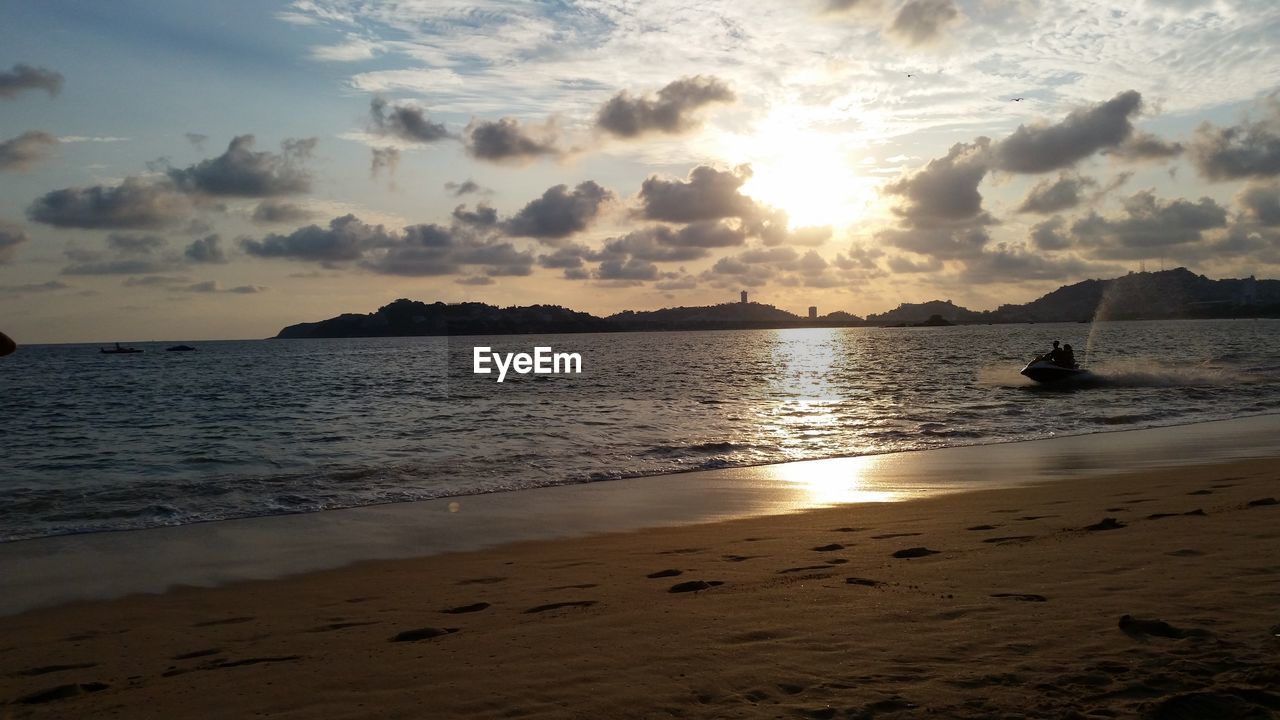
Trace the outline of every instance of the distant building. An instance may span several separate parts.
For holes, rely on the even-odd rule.
[[[740,294],[740,301],[743,305],[748,303],[748,292],[744,289]]]
[[[817,319],[817,306],[810,306],[808,309],[808,318],[812,320],[813,319]]]

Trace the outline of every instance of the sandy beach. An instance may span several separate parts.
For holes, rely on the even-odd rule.
[[[652,718],[663,717],[956,718],[1055,717],[1266,718],[1280,710],[1280,539],[1280,466],[1274,458],[1149,471],[900,502],[855,504],[777,516],[515,544],[473,552],[366,563],[293,577],[73,604],[0,618],[0,697],[6,717],[261,717],[308,718],[513,717]]]

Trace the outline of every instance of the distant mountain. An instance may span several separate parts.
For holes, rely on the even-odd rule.
[[[923,303],[905,303],[885,313],[868,315],[866,319],[868,323],[879,325],[913,324],[920,323],[935,315],[953,324],[974,323],[983,321],[984,317],[982,313],[969,310],[954,304],[949,300],[944,301],[936,300]]]
[[[751,302],[747,303],[726,303],[712,306],[667,308],[653,311],[625,311],[609,316],[607,320],[617,325],[619,329],[632,331],[644,330],[738,329],[756,327],[781,327],[811,324],[809,320],[770,305]]]
[[[292,325],[280,331],[277,338],[310,338],[506,334],[560,333],[577,332],[605,332],[615,329],[609,321],[587,314],[549,305],[501,308],[474,302],[451,304],[437,302],[430,304],[400,298],[369,315],[347,314],[319,322]]]
[[[501,308],[481,303],[429,303],[400,299],[368,315],[346,314],[320,322],[302,323],[284,328],[276,337],[289,338],[520,334],[771,328],[877,325],[939,326],[953,324],[1190,318],[1280,317],[1280,280],[1234,279],[1213,280],[1180,267],[1169,271],[1133,273],[1111,280],[1089,280],[1062,287],[1030,303],[1003,305],[993,311],[971,311],[947,300],[901,304],[895,309],[863,319],[839,310],[813,320],[768,305],[757,303],[728,303],[712,306],[667,308],[653,311],[625,311],[603,318],[551,305]]]

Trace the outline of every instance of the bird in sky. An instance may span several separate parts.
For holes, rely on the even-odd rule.
[[[1022,97],[1017,97],[1012,99],[1013,102],[1020,102],[1024,100],[1024,98]]]

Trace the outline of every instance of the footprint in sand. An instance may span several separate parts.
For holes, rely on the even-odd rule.
[[[1166,555],[1177,557],[1194,557],[1203,555],[1202,552],[1192,549],[1180,549],[1166,553]]]
[[[832,530],[832,532],[840,532],[845,533],[854,532],[858,532],[866,529],[867,528],[849,527],[840,527]]]
[[[583,608],[592,606],[598,603],[598,601],[592,600],[581,600],[577,601],[569,601],[553,603],[533,607],[523,611],[524,614],[535,614],[559,609],[570,608]]]
[[[696,580],[676,584],[669,589],[668,593],[675,593],[698,592],[723,585],[723,581],[706,581]]]
[[[21,697],[16,701],[21,704],[40,704],[69,698],[85,694],[97,692],[108,689],[110,685],[100,682],[89,682],[87,683],[74,683],[61,685]]]
[[[551,587],[549,590],[554,591],[572,589],[589,589],[598,587],[598,584],[592,583],[585,583],[581,584],[575,584]]]
[[[1246,506],[1251,508],[1255,507],[1272,506],[1280,504],[1274,497],[1267,497],[1248,502]]]
[[[1157,520],[1171,517],[1188,516],[1208,516],[1203,509],[1198,509],[1181,513],[1157,513],[1149,515],[1145,518],[1148,520]]]
[[[900,533],[891,533],[872,536],[870,538],[879,540],[906,537],[918,536],[922,533],[914,532],[904,532]]]
[[[450,608],[441,610],[442,613],[449,614],[462,614],[478,612],[488,609],[491,605],[486,602],[477,602],[477,603]]]
[[[1020,521],[1032,521],[1042,519],[1058,517],[1060,516],[1051,514],[1049,515],[1032,515],[1024,516],[1017,518]]]
[[[457,628],[443,628],[428,627],[403,631],[394,636],[389,640],[392,642],[412,642],[436,638],[455,633],[460,630]]]
[[[1127,525],[1119,521],[1115,518],[1107,517],[1097,523],[1083,527],[1082,530],[1089,531],[1103,531],[1123,528]]]
[[[966,528],[966,530],[971,531],[987,531],[996,529],[1001,526],[995,525],[983,524],[985,525],[979,525]]]
[[[846,558],[833,558],[825,561],[829,565],[840,565],[845,564],[849,562]]]
[[[197,650],[172,656],[171,660],[184,660],[193,659],[215,655],[223,651],[219,648],[209,648],[207,649]]]
[[[1135,618],[1126,614],[1121,617],[1117,626],[1128,636],[1139,639],[1150,636],[1174,639],[1181,639],[1196,635],[1203,635],[1205,631],[1187,630],[1175,627],[1159,619],[1145,619]]]
[[[1019,542],[1023,542],[1035,539],[1036,536],[1028,535],[1022,535],[1018,536],[1010,536],[996,537],[984,539],[980,542],[991,544],[1001,544]]]
[[[13,673],[13,675],[18,676],[30,677],[70,670],[91,668],[97,666],[97,663],[85,663],[58,665],[53,665],[30,668]]]
[[[721,558],[727,562],[742,562],[747,560],[760,558],[764,556],[725,555],[724,555]]]
[[[348,621],[346,622],[336,622],[310,629],[306,632],[312,633],[330,632],[348,628],[377,624],[377,621]]]
[[[813,565],[811,566],[803,566],[788,568],[776,571],[776,574],[787,574],[799,572],[819,570],[828,570],[831,568],[827,565]]]
[[[195,623],[190,627],[208,627],[235,624],[239,624],[252,621],[256,618],[246,616],[241,617],[235,617],[223,619],[210,620]]]
[[[1186,494],[1192,496],[1201,496],[1214,494],[1212,489],[1200,489],[1202,490],[1193,491]]]
[[[926,547],[913,547],[896,551],[891,556],[895,558],[904,559],[918,558],[940,553],[940,551],[932,550]]]
[[[990,595],[993,598],[1006,598],[1026,602],[1046,602],[1047,598],[1043,595],[1027,593],[995,593]]]
[[[655,579],[669,577],[680,576],[684,571],[677,569],[667,569],[648,574],[646,577],[651,579]]]
[[[841,550],[845,548],[845,546],[837,543],[831,543],[831,544],[819,546],[812,548],[813,551],[822,552]]]
[[[482,578],[465,579],[457,582],[458,585],[489,584],[493,584],[505,581],[507,577],[480,577]]]
[[[869,587],[878,587],[884,585],[883,582],[867,578],[853,577],[848,577],[846,580],[846,584]]]

